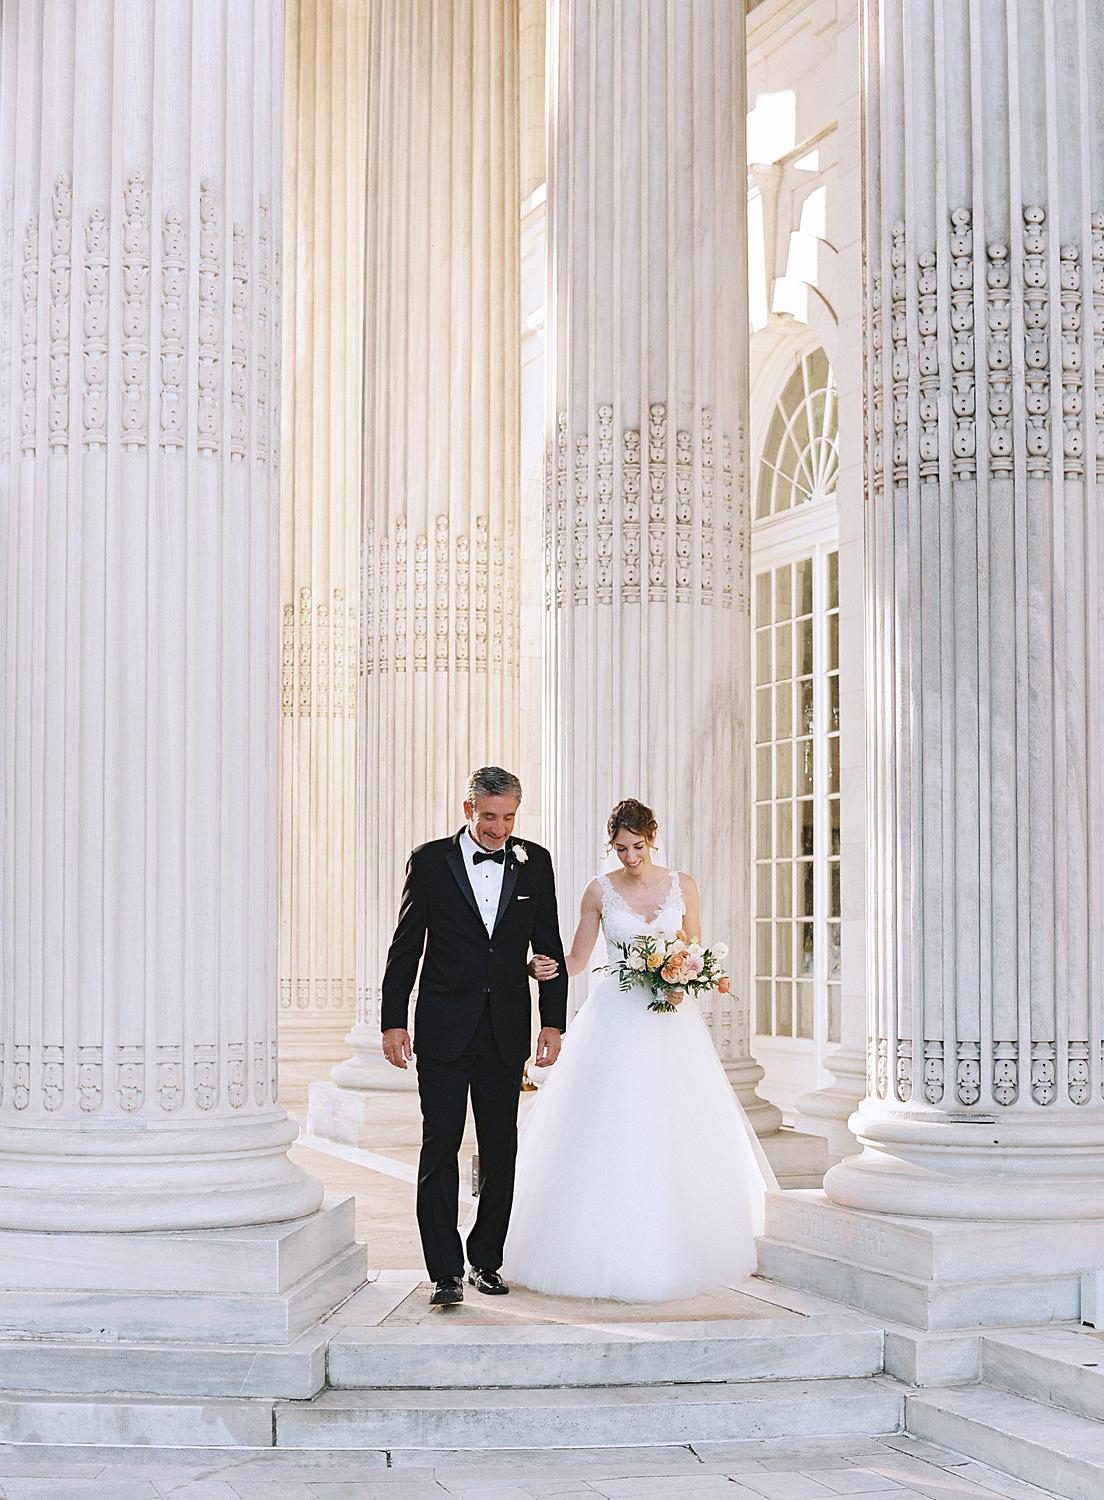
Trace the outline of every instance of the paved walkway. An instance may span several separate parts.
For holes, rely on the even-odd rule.
[[[0,1495],[6,1500],[256,1500],[465,1500],[596,1500],[692,1500],[838,1500],[845,1495],[887,1500],[1054,1500],[1050,1493],[1002,1476],[986,1466],[918,1440],[894,1437],[696,1445],[692,1448],[472,1452],[312,1453],[250,1453],[236,1450],[20,1448],[0,1446]]]

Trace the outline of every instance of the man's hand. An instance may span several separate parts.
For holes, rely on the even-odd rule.
[[[535,1066],[544,1068],[554,1064],[560,1052],[562,1039],[560,1031],[554,1027],[543,1027],[538,1036],[535,1055]]]
[[[545,955],[535,954],[528,964],[528,972],[532,978],[540,982],[545,982],[556,978],[559,971],[558,963],[553,959]]]
[[[413,1056],[411,1039],[408,1031],[402,1028],[392,1028],[382,1032],[382,1049],[385,1057],[391,1065],[405,1070]]]

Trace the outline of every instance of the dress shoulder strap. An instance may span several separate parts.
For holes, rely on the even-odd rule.
[[[680,911],[685,912],[685,901],[682,893],[679,870],[672,868],[671,873],[671,898],[678,903]]]

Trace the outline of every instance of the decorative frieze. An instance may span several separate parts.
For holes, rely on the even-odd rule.
[[[444,673],[467,670],[483,673],[514,670],[518,660],[516,554],[512,530],[492,538],[488,516],[475,516],[474,536],[452,532],[447,516],[435,518],[432,547],[427,533],[415,536],[411,547],[406,517],[397,518],[390,542],[374,522],[366,528],[364,551],[364,593],[368,622],[365,637],[364,670],[367,676],[405,671],[411,649],[414,671]],[[409,643],[409,598],[413,611],[413,647]],[[431,600],[433,647],[429,648]]]
[[[69,439],[71,269],[73,196],[71,178],[65,173],[56,179],[52,196],[52,216],[50,242],[49,365],[49,392],[47,414],[48,445],[52,449],[66,449]]]
[[[221,432],[221,388],[220,355],[222,347],[222,260],[219,241],[219,213],[217,197],[210,181],[201,182],[199,197],[199,241],[197,392],[197,443],[200,453],[213,454],[219,452]]]
[[[989,433],[988,444],[990,473],[996,478],[1012,473],[1014,459],[1014,442],[1012,420],[1011,278],[1008,246],[1002,243],[992,241],[987,248],[986,287],[987,358]]]
[[[20,416],[21,448],[24,453],[34,453],[37,443],[38,320],[39,316],[39,243],[38,218],[35,214],[28,220],[23,238],[21,283],[22,287],[21,344],[21,389]]]
[[[184,443],[185,408],[184,395],[187,272],[184,229],[180,212],[171,209],[165,213],[162,226],[160,383],[160,444],[163,450],[180,449]]]
[[[85,230],[83,323],[82,333],[84,386],[82,404],[83,445],[87,450],[106,446],[109,300],[109,233],[107,216],[101,208],[93,208],[88,215]]]
[[[0,243],[0,461],[9,460],[11,453],[11,427],[10,412],[13,344],[11,323],[14,243],[14,188],[10,186],[6,190],[0,232],[2,236]]]
[[[674,453],[669,452],[667,409],[663,402],[650,405],[645,464],[642,460],[643,437],[639,429],[625,428],[617,441],[614,407],[605,402],[596,409],[593,465],[589,433],[576,433],[573,447],[571,533],[567,535],[567,464],[568,420],[565,412],[557,417],[555,441],[546,451],[545,496],[546,598],[562,608],[569,588],[574,605],[642,602],[665,603],[668,597],[668,555],[673,553],[674,603],[713,605],[719,595],[722,606],[731,608],[737,552],[742,554],[735,527],[735,490],[731,438],[723,438],[723,463],[718,482],[715,417],[710,407],[701,410],[699,431],[681,428],[674,434]],[[647,580],[642,586],[642,534],[647,545]],[[642,524],[641,488],[648,494],[646,527]],[[618,544],[614,498],[620,495]],[[735,591],[742,604],[743,592],[737,577]],[[717,553],[718,519],[720,523],[720,557]]]
[[[248,258],[245,225],[235,222],[232,233],[231,348],[231,413],[230,452],[232,461],[241,461],[247,453],[248,427],[247,403],[248,395],[247,357],[248,353],[249,285]]]
[[[311,586],[303,585],[297,592],[297,603],[287,601],[282,605],[280,643],[280,683],[282,715],[286,718],[310,718],[351,719],[355,717],[359,626],[355,606],[349,604],[341,587],[331,590],[329,596],[316,602]]]
[[[976,405],[974,291],[974,249],[971,211],[960,207],[951,213],[950,258],[952,405],[954,425],[952,448],[954,471],[958,478],[968,478],[976,474]]]
[[[149,193],[142,172],[132,172],[124,194],[122,273],[123,277],[122,362],[122,430],[124,446],[133,451],[145,446],[148,438],[150,249]]]

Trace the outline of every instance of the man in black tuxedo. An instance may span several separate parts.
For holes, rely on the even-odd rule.
[[[524,1064],[530,1053],[531,1013],[528,967],[530,950],[557,960],[558,977],[540,984],[540,1029],[534,1061],[542,1068],[555,1063],[566,1021],[567,983],[550,854],[543,848],[511,837],[522,788],[516,777],[498,767],[486,767],[470,776],[464,808],[467,825],[454,836],[421,845],[410,856],[397,926],[388,955],[382,988],[383,1052],[392,1065],[405,1069],[415,1053],[424,1129],[418,1175],[417,1214],[427,1269],[436,1286],[430,1302],[444,1306],[463,1300],[464,1251],[458,1230],[459,1154],[470,1092],[480,1159],[480,1189],[477,1218],[467,1240],[470,1283],[489,1295],[509,1291],[499,1274],[513,1197],[518,1105]],[[407,1029],[409,1001],[421,964],[413,1043]]]

